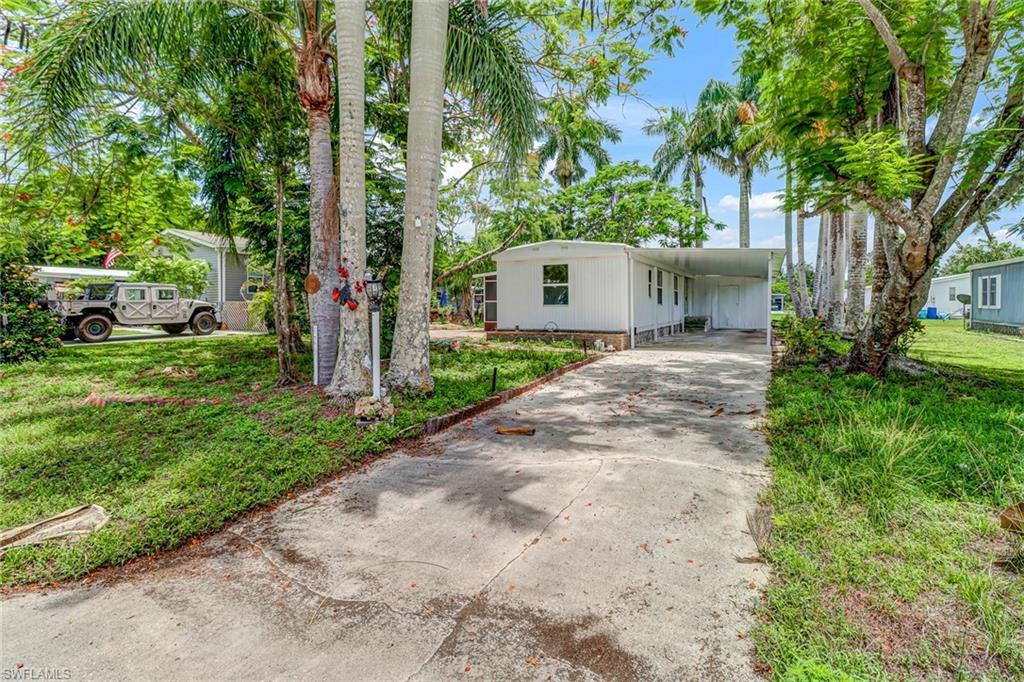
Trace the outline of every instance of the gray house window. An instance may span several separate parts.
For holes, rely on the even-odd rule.
[[[569,291],[568,264],[543,265],[543,305],[565,306],[569,304]]]
[[[1001,308],[1001,275],[980,276],[979,281],[981,293],[979,308],[985,308],[997,309]]]
[[[949,298],[948,300],[952,302],[956,301],[956,287],[954,286],[950,286],[948,292]]]

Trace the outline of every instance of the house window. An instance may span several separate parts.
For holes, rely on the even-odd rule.
[[[543,265],[543,305],[564,306],[569,304],[569,293],[568,264]]]
[[[647,274],[648,274],[647,281],[647,288],[648,298],[652,298],[652,271],[649,267]]]
[[[663,273],[660,269],[657,272],[657,304],[662,306],[663,300]]]
[[[157,293],[158,293],[158,301],[171,301],[175,300],[175,290],[171,289],[159,289]]]
[[[979,281],[981,292],[980,303],[979,307],[996,309],[1001,308],[1001,275],[981,276]]]
[[[125,289],[125,300],[130,301],[145,301],[145,289]]]
[[[675,307],[679,305],[679,281],[677,275],[673,275],[673,285],[674,303]]]
[[[948,296],[949,294],[949,301],[951,302],[955,302],[956,300],[956,288],[954,285],[953,287],[949,287]]]

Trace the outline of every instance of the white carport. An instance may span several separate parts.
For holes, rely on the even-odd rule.
[[[634,296],[635,305],[631,313],[631,345],[635,345],[637,334],[646,334],[651,328],[644,301],[645,284],[652,267],[684,277],[684,317],[709,317],[713,329],[765,330],[767,346],[771,346],[771,292],[773,272],[781,266],[783,251],[773,249],[709,248],[628,248],[627,253],[635,293],[638,283],[640,296]],[[660,336],[659,320],[655,320],[654,336]]]

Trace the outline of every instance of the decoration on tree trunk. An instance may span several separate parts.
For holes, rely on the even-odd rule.
[[[340,275],[342,279],[347,279],[349,276],[349,272],[343,265],[338,267],[338,272]]]
[[[340,291],[336,288],[335,287],[332,291],[332,299],[334,302],[338,302],[340,298]]]
[[[358,306],[358,302],[354,299],[351,298],[346,301],[346,304],[350,310],[356,310]]]
[[[317,293],[321,287],[321,282],[315,273],[311,273],[304,279],[303,286],[304,290],[306,293],[311,295]]]

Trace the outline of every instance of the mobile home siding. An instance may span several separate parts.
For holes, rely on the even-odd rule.
[[[939,312],[952,314],[962,312],[963,304],[955,300],[955,294],[971,294],[971,277],[969,273],[933,278],[930,287],[927,307],[935,307]],[[954,290],[954,301],[950,299],[950,289]]]
[[[235,255],[229,251],[225,251],[224,258],[225,274],[224,272],[225,301],[240,301],[244,300],[240,291],[242,284],[247,280],[247,256],[241,254]]]
[[[683,298],[683,275],[661,268],[638,259],[634,259],[632,295],[634,296],[634,325],[636,331],[647,331],[683,322],[682,302]],[[673,275],[678,276],[680,281],[680,306],[674,305],[673,286]],[[657,299],[659,270],[662,274],[662,302],[659,306]],[[650,276],[650,295],[648,295],[648,272]]]
[[[628,309],[627,288],[621,284],[627,281],[627,259],[625,253],[595,256],[555,256],[529,260],[497,260],[497,326],[499,330],[544,330],[549,323],[554,323],[560,331],[624,331],[628,329]],[[568,264],[569,290],[569,305],[543,305],[543,265]]]
[[[209,263],[210,267],[206,277],[207,285],[200,298],[209,302],[214,303],[219,302],[219,257],[217,251],[210,247],[200,245],[192,244],[192,249],[188,257]]]
[[[971,273],[972,297],[972,321],[1019,327],[1024,327],[1024,261],[973,269]],[[999,274],[1001,291],[1000,298],[1000,308],[980,308],[982,292],[980,278]]]
[[[769,311],[769,285],[767,280],[747,277],[719,277],[697,276],[694,280],[692,307],[692,316],[710,316],[712,328],[733,329],[766,329],[768,325]],[[729,286],[737,286],[738,300],[738,309],[730,312],[724,311],[720,297],[720,288]]]

